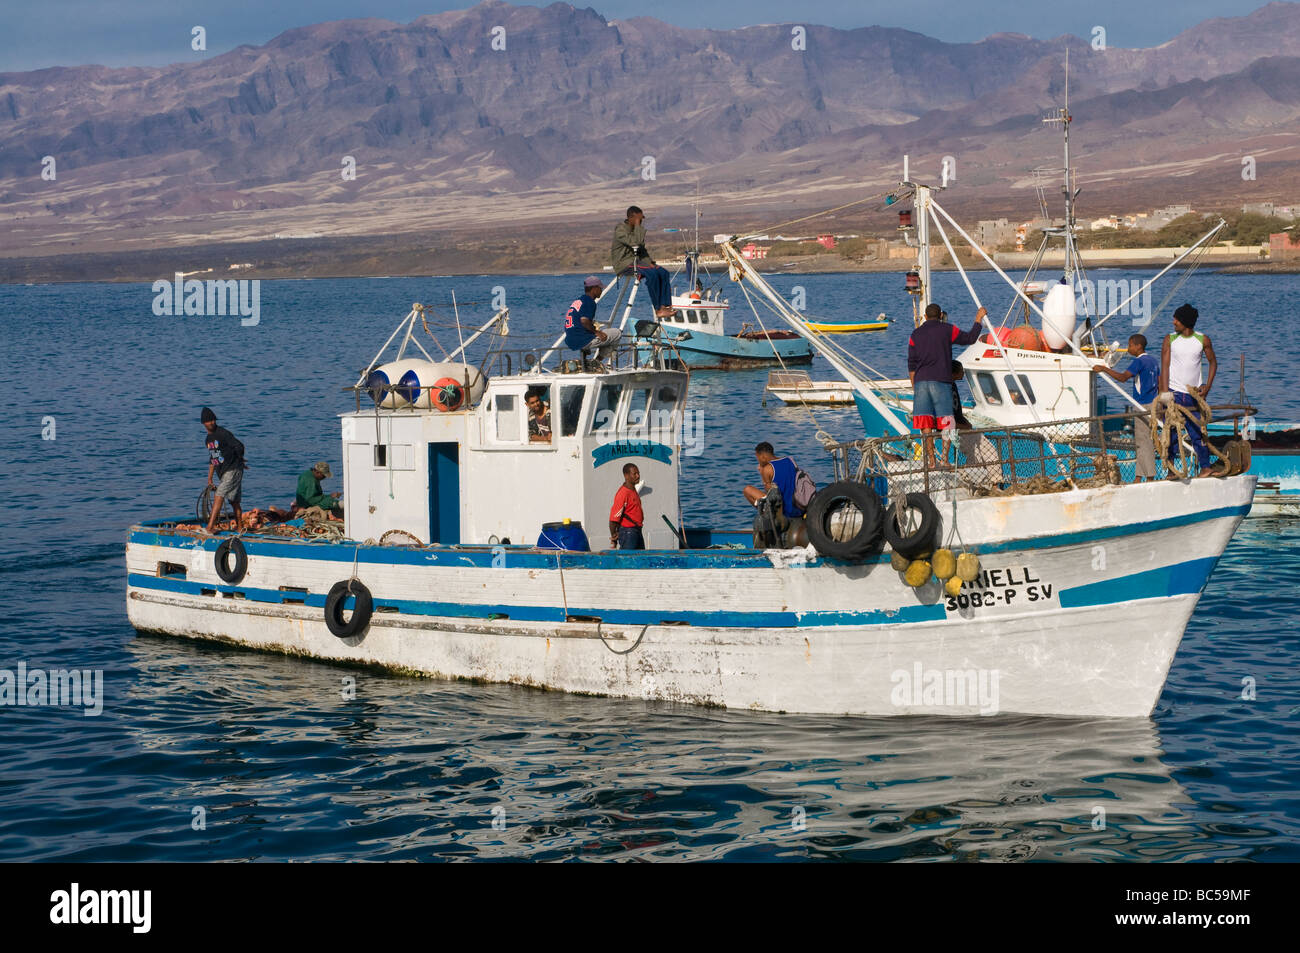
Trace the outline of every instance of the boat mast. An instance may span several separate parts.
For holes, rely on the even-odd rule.
[[[1069,91],[1069,51],[1067,46],[1066,52],[1064,105],[1058,108],[1055,115],[1044,118],[1043,123],[1060,123],[1063,133],[1064,179],[1062,190],[1065,203],[1065,221],[1064,228],[1065,250],[1064,279],[1073,288],[1077,264],[1077,251],[1074,238],[1075,220],[1074,199],[1078,196],[1073,186],[1073,179],[1070,161],[1069,129],[1072,118],[1068,107]]]
[[[907,216],[905,224],[899,224],[906,240],[908,231],[915,227],[917,234],[917,257],[914,276],[909,275],[907,290],[913,296],[913,317],[915,327],[921,324],[926,307],[931,303],[930,207],[933,189],[946,187],[947,171],[944,172],[944,185],[938,186],[920,185],[910,179],[910,156],[904,155],[903,177],[898,190],[905,198],[909,190],[913,199],[913,209],[911,213],[903,212],[899,216]],[[892,204],[892,196],[887,204]]]
[[[699,203],[699,183],[697,180],[697,192],[694,205],[694,230],[695,234],[694,249],[698,256],[700,250],[699,229],[700,216]]]

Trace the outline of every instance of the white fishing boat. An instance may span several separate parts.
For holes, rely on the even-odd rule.
[[[406,356],[421,310],[417,306],[389,340],[403,336],[395,360],[376,359],[355,382],[356,407],[338,418],[344,464],[344,525],[322,535],[292,524],[207,536],[173,515],[130,527],[126,548],[127,616],[137,629],[437,677],[482,680],[572,692],[762,710],[857,715],[977,715],[1146,716],[1156,704],[1183,631],[1218,558],[1251,502],[1253,476],[1135,485],[1102,463],[1107,447],[1066,439],[1076,428],[985,431],[978,436],[997,450],[950,474],[925,469],[909,436],[831,448],[841,479],[812,498],[806,521],[785,526],[778,499],[763,500],[753,525],[721,530],[680,524],[679,487],[688,378],[653,332],[598,364],[499,351],[465,364],[465,347],[508,315],[503,311],[442,361]],[[603,548],[612,497],[628,462],[640,467],[647,551]],[[729,245],[722,248],[742,279],[764,296],[782,300]],[[530,427],[525,402],[537,394],[550,406],[549,440]],[[949,548],[961,551],[950,572],[941,565]],[[836,352],[814,342],[838,369]]]

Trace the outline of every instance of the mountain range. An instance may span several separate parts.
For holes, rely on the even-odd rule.
[[[491,0],[469,9],[418,18],[407,24],[366,18],[292,29],[261,45],[158,68],[59,67],[0,76],[0,256],[24,256],[299,237],[469,233],[536,235],[607,226],[631,202],[647,207],[653,225],[689,224],[695,196],[705,205],[704,232],[739,231],[882,192],[898,181],[906,153],[915,174],[938,179],[941,156],[954,156],[957,175],[943,202],[962,215],[1030,217],[1037,209],[1029,169],[1060,165],[1060,132],[1041,120],[1065,98],[1067,52],[1072,145],[1084,216],[1144,209],[1163,202],[1222,203],[1300,198],[1300,3],[1271,3],[1246,16],[1206,21],[1153,49],[1095,48],[1088,39],[1066,35],[1049,41],[1003,32],[974,43],[947,43],[904,29],[873,27],[847,30],[797,23],[718,30],[683,29],[648,18],[611,22],[596,11],[556,3],[541,9]],[[827,221],[826,228],[880,229],[889,223],[883,208],[871,204]],[[1243,159],[1253,158],[1255,178],[1242,179]],[[53,156],[55,178],[41,177]]]

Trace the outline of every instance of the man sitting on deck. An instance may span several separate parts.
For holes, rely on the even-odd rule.
[[[310,470],[305,471],[299,476],[294,503],[298,510],[305,510],[312,507],[318,507],[328,513],[331,519],[342,519],[342,513],[338,500],[339,493],[326,494],[321,488],[320,481],[331,476],[331,469],[327,461],[317,461]]]
[[[765,498],[769,490],[774,487],[779,490],[782,498],[782,511],[787,518],[794,519],[802,517],[804,512],[795,502],[795,492],[799,469],[793,459],[788,457],[777,459],[772,444],[765,441],[758,444],[755,449],[762,489],[748,484],[743,490],[746,500],[756,506]]]
[[[594,349],[597,361],[602,361],[612,353],[622,333],[616,328],[599,329],[595,323],[596,303],[603,291],[601,279],[596,276],[589,276],[584,281],[584,293],[572,303],[565,316],[565,342],[567,347],[583,352],[584,358]]]
[[[634,274],[644,282],[657,318],[665,318],[677,313],[672,306],[670,277],[666,269],[659,266],[650,256],[644,244],[645,239],[644,214],[638,206],[632,206],[627,209],[625,220],[616,226],[611,252],[611,262],[615,276]]]

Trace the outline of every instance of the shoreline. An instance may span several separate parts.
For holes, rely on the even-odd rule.
[[[520,242],[427,242],[414,235],[392,236],[264,240],[254,242],[205,244],[173,248],[98,251],[40,256],[0,257],[0,285],[87,283],[149,283],[173,279],[177,271],[198,279],[267,279],[513,276],[604,273],[604,257],[594,245],[566,248],[563,242],[541,250],[532,245],[527,255],[532,267],[520,267]],[[914,264],[906,258],[856,261],[829,253],[795,258],[762,259],[754,264],[764,274],[841,274],[906,273]],[[1300,262],[1237,262],[1208,260],[1202,265],[1222,274],[1300,274]],[[1089,267],[1134,270],[1158,269],[1168,264],[1167,256],[1091,262]],[[991,271],[987,263],[979,259],[962,262],[968,271]],[[934,264],[934,272],[956,271],[951,264]],[[1021,271],[1019,267],[999,263],[1009,271]],[[663,261],[669,265],[677,261],[676,255]]]

